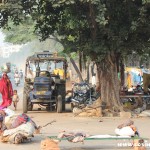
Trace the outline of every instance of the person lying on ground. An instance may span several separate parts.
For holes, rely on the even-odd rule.
[[[25,114],[18,114],[20,115],[14,114],[15,115],[6,116],[6,113],[2,112],[4,113],[4,116],[0,117],[0,125],[1,141],[4,142],[8,142],[16,144],[22,143],[33,137],[34,137],[34,133],[38,128],[38,127],[34,121],[28,116]],[[9,116],[9,120],[8,118]]]
[[[116,135],[123,136],[137,136],[135,135],[139,136],[139,133],[135,125],[134,126],[134,121],[130,120],[128,120],[118,126],[115,130]]]

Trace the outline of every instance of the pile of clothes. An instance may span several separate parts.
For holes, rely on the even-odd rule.
[[[88,137],[89,137],[89,135],[85,133],[81,132],[69,132],[63,131],[60,133],[59,134],[57,137],[58,139],[65,138],[70,142],[76,143],[79,142],[84,143],[84,139]]]
[[[30,117],[23,113],[21,114],[16,114],[11,110],[7,108],[0,110],[0,131],[1,141],[3,142],[7,142],[17,144],[25,142],[32,139],[35,130],[38,130],[39,126],[38,128],[37,125],[35,123]]]

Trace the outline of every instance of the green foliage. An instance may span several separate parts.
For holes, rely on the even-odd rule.
[[[38,6],[39,8],[39,13],[42,17],[42,21],[38,22],[35,28],[39,29],[39,34],[41,34],[43,39],[47,38],[51,34],[55,31],[60,35],[64,37],[62,41],[66,47],[72,51],[85,51],[86,55],[90,55],[93,60],[100,59],[98,56],[104,56],[112,50],[113,50],[117,53],[123,53],[127,54],[133,51],[141,52],[141,48],[142,49],[149,46],[148,38],[149,32],[145,33],[145,30],[149,31],[149,17],[148,6],[146,2],[142,4],[139,0],[137,1],[122,0],[118,1],[117,0],[105,1],[92,0],[94,1],[87,0],[83,0],[69,1],[70,0],[58,1],[47,1]],[[52,6],[52,11],[49,11],[48,6]],[[46,27],[48,23],[51,27]],[[46,14],[50,15],[49,19]],[[57,12],[57,17],[55,16]]]
[[[29,15],[33,15],[33,14],[35,10],[35,8],[36,0],[8,0],[6,1],[4,0],[4,2],[1,6],[0,4],[0,27],[7,28],[9,28],[8,24],[7,24],[10,18],[14,23],[16,25],[17,25],[21,22],[27,18],[25,17]]]
[[[89,56],[95,61],[101,61],[108,53],[113,52],[117,54],[126,55],[131,54],[133,51],[137,53],[144,53],[149,50],[150,20],[150,0],[84,0],[37,0],[39,1],[34,0],[8,0],[4,5],[0,7],[0,27],[8,27],[7,23],[10,18],[15,24],[15,25],[23,21],[26,17],[30,15],[35,21],[35,27],[36,33],[41,36],[41,40],[44,40],[48,38],[52,35],[61,41],[65,47],[65,52],[75,52],[80,51]]]
[[[38,37],[34,31],[35,30],[34,25],[35,27],[35,22],[32,21],[30,17],[27,17],[25,21],[16,26],[17,25],[13,25],[15,24],[10,20],[8,23],[9,28],[3,30],[3,32],[4,32],[6,36],[5,38],[5,42],[8,42],[16,44],[22,44],[33,41],[34,40],[38,38]]]

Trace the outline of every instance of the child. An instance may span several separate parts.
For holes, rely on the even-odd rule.
[[[17,110],[17,104],[19,100],[19,97],[17,93],[17,90],[14,90],[13,95],[13,99],[12,97],[13,103],[15,110]]]

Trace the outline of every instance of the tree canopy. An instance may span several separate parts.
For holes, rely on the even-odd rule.
[[[149,0],[110,0],[112,1],[106,0],[62,0],[64,1],[56,0],[37,0],[39,1],[34,0],[30,1],[31,0],[4,0],[0,7],[0,27],[9,28],[8,20],[10,19],[17,25],[22,22],[26,21],[30,14],[35,22],[36,32],[44,40],[51,37],[49,35],[61,35],[61,39],[65,45],[66,42],[67,47],[73,50],[78,48],[81,50],[86,50],[86,54],[90,54],[92,51],[93,56],[100,53],[101,55],[113,50],[119,52],[129,52],[136,51],[140,53],[144,50],[146,50],[149,45],[149,33],[150,21],[149,17],[150,9],[149,11],[150,4]],[[29,22],[26,22],[25,25],[29,24]],[[30,30],[33,30],[32,25]]]
[[[18,25],[17,26],[13,24],[13,23],[10,19],[8,22],[8,26],[9,26],[7,29],[3,29],[3,33],[6,35],[5,38],[5,42],[9,42],[15,44],[24,44],[28,42],[30,42],[34,40],[38,39],[38,35],[34,32],[35,30],[34,25],[35,27],[35,25],[34,21],[30,18],[27,18],[27,19]]]

